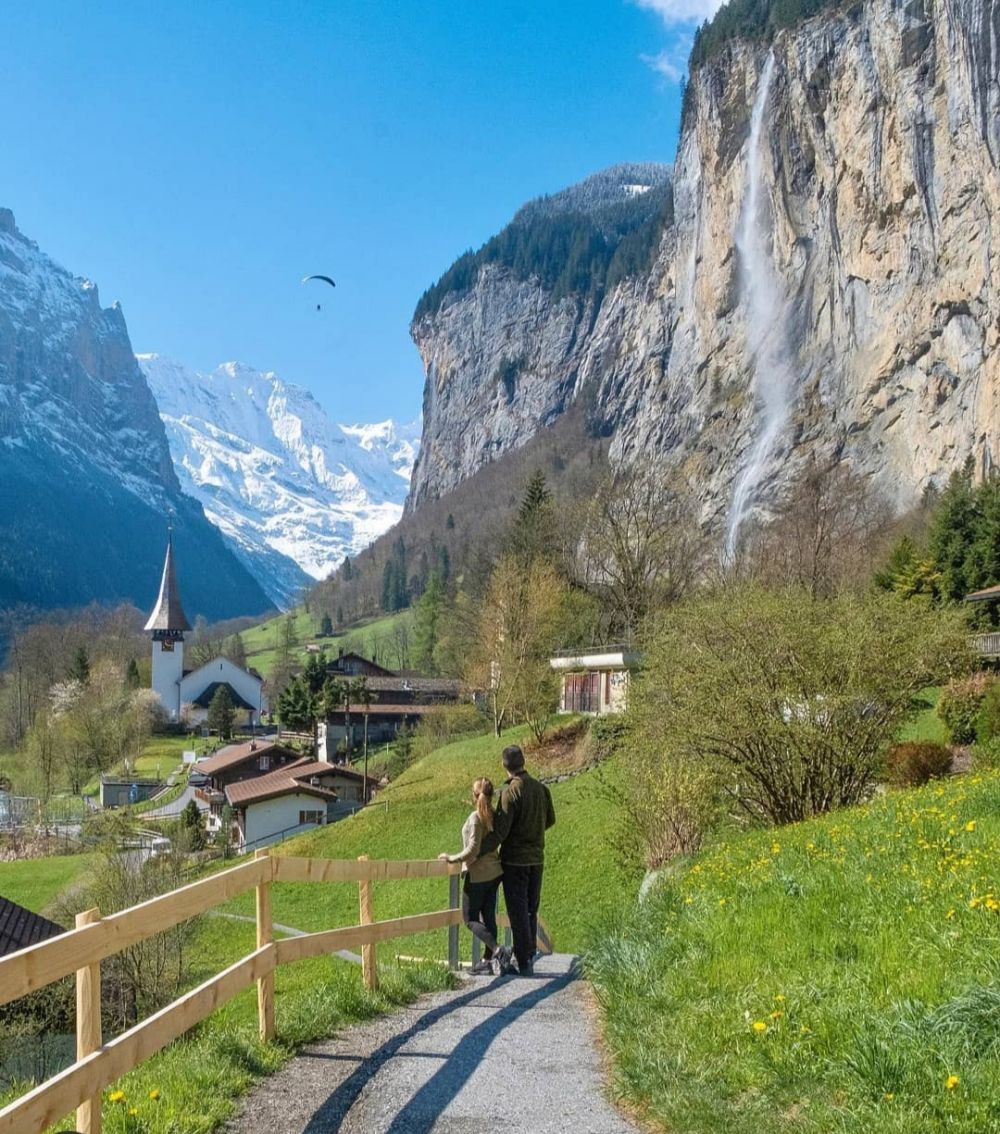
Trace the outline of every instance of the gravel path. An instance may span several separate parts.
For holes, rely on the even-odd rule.
[[[636,1130],[603,1097],[599,1062],[574,957],[556,955],[538,960],[533,978],[471,978],[459,990],[427,997],[408,1008],[345,1031],[335,1039],[308,1047],[248,1096],[227,1128],[232,1134],[484,1134],[631,1134]]]

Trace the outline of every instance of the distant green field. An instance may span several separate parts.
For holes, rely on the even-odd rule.
[[[44,912],[65,889],[80,879],[96,858],[91,854],[53,856],[46,858],[0,863],[0,895],[37,913]]]
[[[303,664],[310,654],[306,646],[316,645],[332,656],[342,647],[359,648],[362,653],[371,656],[377,643],[387,648],[397,626],[403,625],[412,630],[412,611],[408,610],[349,627],[329,638],[318,637],[322,615],[319,611],[308,614],[300,607],[294,611],[277,616],[241,634],[250,664],[268,677],[276,663],[284,624],[289,616],[293,618],[297,643],[293,655],[297,664]],[[396,665],[395,656],[388,659],[389,669]]]

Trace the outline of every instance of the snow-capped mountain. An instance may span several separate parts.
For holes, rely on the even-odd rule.
[[[230,551],[197,502],[182,493],[174,472],[165,433],[153,398],[136,363],[121,307],[101,308],[96,285],[65,270],[16,228],[12,212],[0,207],[0,476],[4,505],[0,515],[0,609],[23,605],[41,610],[127,601],[146,611],[153,604],[162,567],[168,516],[172,516],[179,569],[188,613],[219,619],[266,611],[270,602],[260,586]]]
[[[417,450],[421,422],[400,426],[391,420],[371,425],[342,426],[333,422],[308,390],[283,381],[278,375],[235,362],[224,363],[209,373],[200,373],[155,353],[136,356],[156,399],[166,431],[174,466],[184,491],[200,501],[231,547],[275,600],[286,606],[310,580],[324,577],[347,556],[358,552],[400,519]]]

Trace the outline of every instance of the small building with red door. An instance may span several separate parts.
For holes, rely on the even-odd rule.
[[[560,651],[550,659],[551,668],[560,676],[559,712],[598,715],[623,712],[626,708],[630,682],[641,661],[639,655],[628,647],[615,645],[577,650]]]

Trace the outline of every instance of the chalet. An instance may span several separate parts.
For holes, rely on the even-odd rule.
[[[381,677],[394,676],[393,671],[380,666],[375,662],[355,652],[344,652],[341,648],[337,657],[327,663],[326,671],[332,677],[340,676],[359,677]]]
[[[233,812],[232,842],[240,853],[267,845],[313,826],[322,825],[352,813],[364,804],[365,777],[354,769],[304,759],[264,775],[230,784],[225,788],[225,798]],[[368,776],[369,798],[376,781]]]
[[[193,766],[194,770],[210,777],[212,788],[217,792],[222,792],[231,784],[255,778],[301,761],[303,757],[300,752],[271,741],[258,740],[225,747],[217,753]]]
[[[349,740],[348,747],[353,748],[365,734],[370,745],[391,742],[404,724],[409,728],[416,727],[425,714],[442,705],[458,703],[462,687],[456,679],[430,678],[386,671],[382,675],[368,676],[364,682],[368,695],[368,703],[357,702],[329,714],[326,721],[320,723],[318,730],[317,754],[320,759],[335,760],[341,741]]]
[[[597,715],[621,712],[625,710],[631,676],[638,667],[640,659],[638,654],[624,646],[609,646],[578,650],[561,651],[550,659],[550,667],[559,674],[561,680],[559,706],[560,713],[579,713]]]

